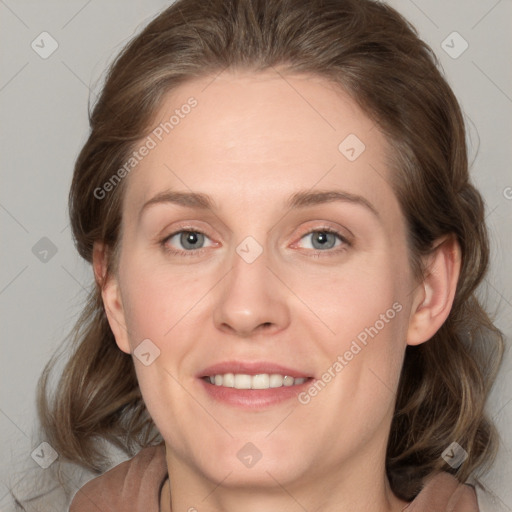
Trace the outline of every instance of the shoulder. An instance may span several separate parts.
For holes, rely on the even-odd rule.
[[[167,475],[167,471],[164,445],[142,449],[135,457],[116,466],[102,475],[93,479],[83,486],[75,495],[71,503],[70,512],[108,512],[120,510],[128,511],[133,510],[158,511],[160,488]]]
[[[446,472],[441,472],[426,478],[422,490],[414,500],[404,510],[404,512],[428,512],[432,511],[441,512],[479,512],[479,508],[476,494],[474,488],[470,485],[461,483],[453,476]]]

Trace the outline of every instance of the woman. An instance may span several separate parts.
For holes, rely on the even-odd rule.
[[[220,511],[243,510],[402,511],[479,510],[475,492],[466,482],[491,461],[496,447],[494,428],[482,411],[502,354],[502,339],[473,294],[488,266],[488,247],[482,199],[469,180],[463,119],[456,99],[436,67],[435,57],[404,19],[387,5],[368,0],[304,1],[180,0],[167,9],[124,49],[112,68],[91,117],[91,134],[76,163],[70,195],[70,212],[77,249],[93,266],[97,288],[76,328],[76,349],[66,367],[55,400],[45,400],[48,371],[43,375],[39,408],[50,443],[64,457],[100,472],[107,464],[97,443],[102,437],[126,448],[135,457],[85,485],[75,496],[70,510]]]

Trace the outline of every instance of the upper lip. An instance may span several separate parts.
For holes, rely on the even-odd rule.
[[[296,378],[307,378],[312,375],[307,372],[290,368],[279,364],[263,361],[225,361],[207,367],[198,374],[198,377],[205,377],[230,373],[237,374],[246,374],[250,375],[267,374],[279,374],[284,376],[288,376]]]

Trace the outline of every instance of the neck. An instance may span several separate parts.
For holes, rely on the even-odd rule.
[[[409,504],[397,498],[392,492],[383,465],[374,464],[362,469],[356,460],[346,467],[352,467],[350,471],[330,471],[315,478],[308,477],[295,482],[280,482],[268,472],[265,478],[257,485],[242,485],[230,482],[230,472],[218,483],[203,477],[199,477],[197,472],[173,459],[168,452],[167,457],[171,486],[168,479],[163,486],[161,497],[161,512],[185,511],[192,512],[238,512],[241,508],[246,512],[261,512],[261,510],[279,510],[285,512],[298,512],[306,510],[319,510],[325,512],[400,512]]]

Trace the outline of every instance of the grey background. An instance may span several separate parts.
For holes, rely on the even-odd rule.
[[[67,217],[67,197],[74,161],[88,133],[87,111],[89,98],[93,103],[106,66],[132,36],[168,3],[161,0],[60,1],[0,0],[0,62],[1,162],[0,220],[3,237],[0,274],[0,301],[2,325],[0,383],[0,511],[9,508],[8,489],[23,480],[27,467],[36,476],[49,471],[39,467],[29,455],[43,441],[36,432],[35,387],[43,366],[60,344],[76,319],[92,281],[92,271],[75,254]],[[473,177],[487,203],[487,220],[492,240],[492,267],[482,290],[499,326],[510,341],[512,332],[512,222],[512,143],[512,77],[511,56],[512,2],[508,0],[415,0],[394,0],[389,2],[417,27],[421,37],[433,47],[462,106],[468,122]],[[488,408],[500,431],[502,442],[497,463],[484,480],[494,493],[494,505],[482,503],[482,510],[512,510],[512,359],[509,350]],[[58,49],[46,59],[41,58],[30,45],[44,30],[58,42]],[[449,35],[457,31],[470,46],[456,59],[445,51],[458,52],[463,48],[461,40]],[[44,236],[50,240],[57,252],[53,255]]]

